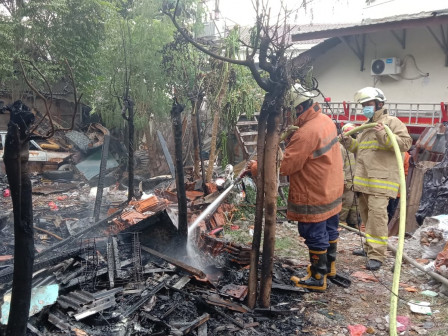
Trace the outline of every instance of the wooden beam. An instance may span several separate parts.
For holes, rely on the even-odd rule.
[[[448,32],[447,30],[447,34],[445,34],[443,25],[441,23],[440,27],[441,31],[441,35],[440,39],[430,26],[426,26],[428,30],[436,41],[440,48],[441,48],[445,55],[445,66],[448,67],[448,42],[447,38]]]
[[[354,41],[355,46],[353,46],[348,36],[344,36],[340,38],[342,42],[344,42],[353,52],[358,58],[360,61],[360,71],[364,71],[365,69],[365,55],[366,35],[364,34],[360,35],[354,35],[351,37],[355,40]]]
[[[400,44],[403,50],[404,49],[406,48],[406,29],[402,29],[401,36],[399,36],[397,32],[393,30],[391,30],[392,35],[395,37]]]

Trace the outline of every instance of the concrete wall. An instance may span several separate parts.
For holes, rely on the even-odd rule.
[[[375,86],[383,90],[389,102],[417,103],[439,103],[443,101],[448,102],[448,69],[445,65],[445,55],[426,27],[407,29],[406,49],[402,49],[401,45],[389,31],[367,35],[366,39],[365,62],[365,70],[361,72],[359,59],[347,45],[342,43],[317,59],[314,63],[314,74],[319,82],[319,87],[325,95],[331,97],[333,102],[344,101],[353,101],[354,93],[359,89],[366,86]],[[411,80],[404,79],[403,77],[412,78],[419,74],[412,59],[408,56],[404,71],[398,81],[387,76],[380,76],[376,82],[370,71],[372,59],[392,57],[397,57],[404,61],[406,55],[414,56],[418,68],[425,73],[429,73],[428,77]],[[440,27],[433,27],[433,31],[440,35]]]

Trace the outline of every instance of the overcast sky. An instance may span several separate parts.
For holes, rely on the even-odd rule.
[[[367,6],[365,0],[311,0],[306,9],[302,5],[303,0],[282,0],[286,4],[288,8],[294,10],[290,23],[302,24],[317,23],[354,23],[359,22],[364,18],[373,18],[384,17],[403,14],[409,14],[427,11],[438,10],[448,8],[448,0],[377,0],[373,1],[371,6]],[[221,17],[226,19],[229,23],[232,21],[241,25],[250,25],[254,23],[255,14],[251,0],[218,0],[221,14]],[[270,0],[270,6],[272,9],[272,13],[278,13],[280,6],[280,0]],[[216,0],[211,0],[208,5],[213,7]]]

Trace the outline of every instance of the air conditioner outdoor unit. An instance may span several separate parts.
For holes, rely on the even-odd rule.
[[[373,59],[371,65],[371,74],[372,76],[379,75],[395,75],[400,73],[401,71],[401,63],[399,58],[394,57],[391,57],[387,58]]]

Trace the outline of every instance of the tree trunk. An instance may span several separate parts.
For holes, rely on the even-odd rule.
[[[260,287],[260,295],[259,302],[261,307],[266,308],[270,306],[270,299],[272,280],[272,272],[274,260],[276,221],[277,202],[278,190],[278,173],[277,160],[279,137],[279,129],[281,116],[280,111],[280,106],[274,106],[275,110],[270,112],[268,119],[265,146],[264,164],[265,208],[265,219],[262,263]]]
[[[186,255],[186,248],[188,236],[187,207],[187,202],[185,185],[184,180],[183,160],[182,151],[182,126],[181,113],[184,109],[182,105],[178,104],[175,100],[173,104],[171,111],[175,148],[176,174],[176,181],[178,204],[178,236],[180,248],[180,255]]]
[[[17,336],[26,335],[28,316],[30,306],[34,257],[34,243],[32,197],[32,187],[28,172],[29,147],[28,128],[34,120],[34,116],[26,106],[17,100],[13,105],[6,138],[5,149],[3,158],[11,192],[14,218],[14,267],[11,302],[6,335]]]
[[[148,169],[151,177],[156,176],[158,173],[157,161],[158,161],[159,154],[157,150],[156,141],[155,130],[152,126],[148,125],[145,130],[145,135],[147,152],[149,160],[149,165]]]
[[[128,136],[129,140],[128,149],[128,201],[132,200],[134,196],[134,150],[135,152],[134,145],[134,131],[135,133],[134,126],[134,105],[133,101],[129,99],[127,104],[128,114]]]
[[[199,140],[197,116],[198,111],[200,104],[199,106],[198,101],[199,100],[195,99],[191,101],[192,107],[191,117],[191,121],[193,137],[193,148],[194,170],[194,179],[196,180],[200,178],[200,167],[199,144]]]
[[[216,158],[216,145],[218,132],[218,128],[219,124],[222,107],[222,102],[226,94],[228,85],[227,86],[228,72],[229,74],[228,67],[227,63],[223,65],[224,69],[223,71],[224,73],[222,77],[222,84],[219,92],[217,97],[216,104],[214,104],[215,112],[212,127],[212,132],[211,145],[209,159],[209,165],[207,169],[206,178],[206,182],[210,182],[213,174],[214,162]]]
[[[264,152],[266,133],[266,124],[268,113],[267,95],[266,94],[260,114],[258,126],[257,145],[258,174],[256,178],[257,191],[256,196],[256,204],[254,224],[254,229],[250,259],[250,265],[248,289],[248,299],[247,303],[249,308],[253,309],[255,306],[257,298],[258,280],[258,269],[261,239],[263,224],[264,198]]]

